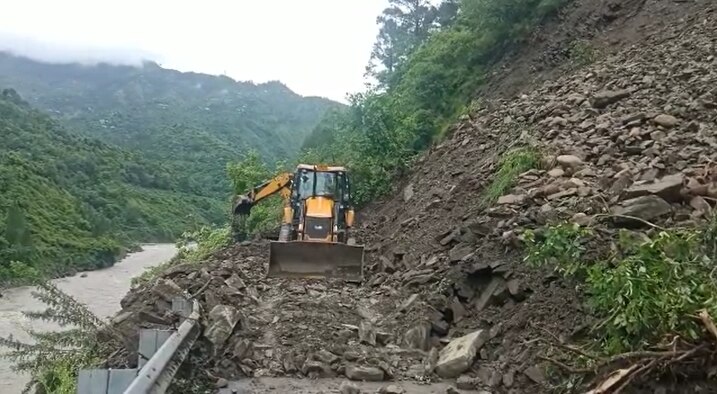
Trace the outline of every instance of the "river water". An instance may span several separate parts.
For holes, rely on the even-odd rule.
[[[56,279],[52,281],[62,290],[73,296],[100,317],[110,317],[120,310],[120,301],[126,294],[130,287],[131,279],[140,274],[147,268],[160,264],[172,258],[177,252],[174,244],[149,244],[142,247],[142,251],[130,254],[124,259],[110,268],[87,272],[84,278],[79,275],[72,277]],[[30,340],[23,328],[30,327],[36,330],[50,330],[57,329],[56,325],[44,322],[30,321],[23,316],[22,311],[41,311],[46,307],[32,296],[33,287],[26,286],[4,290],[0,299],[0,336],[6,337],[11,336],[24,341]],[[5,394],[20,393],[29,379],[26,375],[19,374],[11,370],[11,361],[0,358],[0,393]],[[6,352],[6,348],[0,348],[0,352]]]

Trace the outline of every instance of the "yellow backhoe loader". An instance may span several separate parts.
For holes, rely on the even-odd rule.
[[[350,233],[354,222],[354,212],[351,199],[349,178],[345,167],[299,164],[294,173],[282,173],[235,198],[233,206],[233,219],[241,221],[248,217],[253,206],[270,196],[280,193],[284,200],[283,218],[278,240],[271,242],[267,277],[312,278],[337,278],[349,281],[362,281],[363,275],[364,246],[356,245]]]

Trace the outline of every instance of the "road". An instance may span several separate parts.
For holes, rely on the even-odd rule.
[[[86,273],[87,277],[76,276],[52,280],[58,287],[89,307],[96,315],[103,317],[110,317],[120,310],[120,301],[129,290],[131,278],[143,272],[146,268],[157,265],[172,258],[177,251],[174,244],[151,244],[143,246],[143,250],[129,255],[124,259],[110,268]],[[58,329],[56,325],[44,322],[30,321],[23,316],[22,311],[33,311],[45,309],[43,304],[32,297],[33,287],[26,286],[4,290],[0,303],[0,335],[6,337],[11,335],[18,339],[25,340],[29,339],[22,327],[31,327],[36,330],[49,330]],[[10,360],[0,359],[0,393],[7,394],[20,393],[29,379],[27,375],[19,374],[11,370]],[[3,347],[0,352],[6,352]]]

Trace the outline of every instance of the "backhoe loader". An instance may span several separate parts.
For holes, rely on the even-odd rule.
[[[363,277],[364,246],[356,245],[350,233],[354,222],[354,212],[351,200],[349,178],[345,167],[299,164],[293,174],[289,172],[282,173],[235,198],[233,206],[233,217],[235,221],[244,221],[250,213],[253,206],[270,196],[280,193],[284,200],[283,217],[278,239],[270,243],[269,263],[267,277],[301,278],[336,278],[351,281],[361,281]]]

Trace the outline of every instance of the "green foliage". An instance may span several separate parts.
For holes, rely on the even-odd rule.
[[[258,152],[252,150],[245,154],[240,161],[227,164],[227,172],[234,189],[235,194],[240,195],[246,194],[255,187],[273,178],[279,174],[286,171],[283,163],[278,163],[274,171],[271,171],[267,165],[261,161]],[[283,202],[279,195],[276,195],[261,201],[256,205],[252,207],[250,216],[241,223],[232,222],[234,226],[241,226],[240,232],[249,235],[257,234],[279,227],[282,214]],[[235,221],[241,218],[234,218]]]
[[[393,12],[378,19],[382,30],[376,45],[381,51],[373,60],[379,60],[383,63],[385,75],[378,74],[380,88],[352,96],[349,108],[328,115],[305,141],[303,158],[312,158],[348,166],[354,175],[354,195],[359,206],[391,190],[393,178],[402,174],[417,152],[427,147],[442,135],[441,131],[459,115],[471,101],[474,92],[482,84],[491,65],[503,55],[518,46],[538,24],[558,11],[568,0],[462,0],[455,12],[448,10],[449,18],[444,22],[419,26],[420,38],[408,40],[402,32],[400,20],[417,8],[403,7],[401,12]],[[437,8],[455,6],[457,2],[449,1]],[[420,0],[395,3],[424,4]],[[416,26],[407,22],[405,26]]]
[[[117,66],[105,64],[93,66],[74,64],[48,64],[0,53],[0,86],[14,87],[22,96],[32,97],[33,105],[50,113],[72,130],[140,154],[152,166],[165,169],[162,175],[144,172],[141,165],[130,170],[133,181],[148,186],[173,184],[173,189],[188,194],[211,198],[215,201],[223,201],[230,192],[230,185],[224,174],[226,164],[248,149],[255,148],[266,161],[296,158],[299,144],[313,128],[326,110],[341,105],[327,99],[299,96],[277,80],[260,84],[239,82],[227,77],[193,73],[184,73],[162,68],[155,63],[147,62],[141,67]],[[222,216],[225,211],[215,204],[214,217]],[[81,161],[76,165],[91,166],[92,161]]]
[[[546,231],[537,234],[531,230],[527,230],[523,235],[527,248],[525,260],[534,266],[541,266],[545,264],[549,264],[564,275],[574,275],[585,266],[582,257],[585,250],[584,245],[585,238],[591,234],[589,229],[583,228],[576,224],[571,224],[567,223],[546,228]]]
[[[77,136],[63,129],[48,117],[31,109],[13,90],[5,90],[0,97],[0,131],[3,137],[0,141],[0,200],[0,280],[19,279],[16,275],[19,271],[7,266],[12,261],[19,261],[43,274],[54,275],[112,265],[124,247],[135,241],[172,241],[185,230],[226,219],[226,215],[217,215],[223,204],[218,200],[177,191],[178,183],[163,167],[150,164],[137,156],[92,139]]]
[[[537,151],[531,148],[516,148],[503,154],[499,163],[499,168],[493,180],[483,193],[482,200],[483,206],[488,206],[495,202],[498,198],[506,193],[514,184],[519,174],[537,167],[539,160],[539,155]]]
[[[202,262],[212,254],[228,244],[231,240],[230,234],[230,230],[228,226],[218,228],[214,229],[203,227],[196,231],[184,234],[178,244],[179,250],[178,257],[182,260],[194,263]]]
[[[596,49],[592,47],[588,41],[581,40],[577,40],[572,42],[569,49],[569,57],[575,65],[582,66],[589,65],[597,60],[597,54]]]
[[[0,283],[6,283],[12,285],[30,283],[42,277],[42,275],[38,269],[21,262],[15,261],[10,261],[12,262],[0,264]]]
[[[572,225],[561,225],[548,228],[539,240],[534,233],[526,233],[527,254],[526,260],[536,265],[552,264],[565,275],[571,275],[581,272],[586,273],[585,288],[589,304],[598,316],[606,318],[597,333],[601,351],[608,354],[614,354],[626,351],[644,349],[672,334],[677,334],[688,340],[696,340],[704,335],[703,327],[691,317],[705,308],[713,317],[717,312],[717,283],[714,277],[714,269],[717,257],[714,247],[716,238],[714,230],[717,220],[713,220],[709,225],[703,228],[690,230],[664,230],[650,236],[636,236],[624,231],[620,234],[614,253],[604,261],[585,261],[582,257],[583,249],[582,244],[591,233]]]
[[[114,348],[119,345],[119,336],[111,331],[107,325],[84,306],[49,282],[40,281],[33,296],[48,306],[44,312],[24,312],[29,319],[48,321],[57,324],[66,329],[61,331],[47,332],[27,331],[34,343],[25,343],[12,338],[0,337],[0,345],[11,350],[1,356],[14,361],[14,370],[27,372],[32,376],[26,392],[33,388],[41,392],[52,393],[75,393],[77,376],[79,369],[96,366],[109,355]]]

